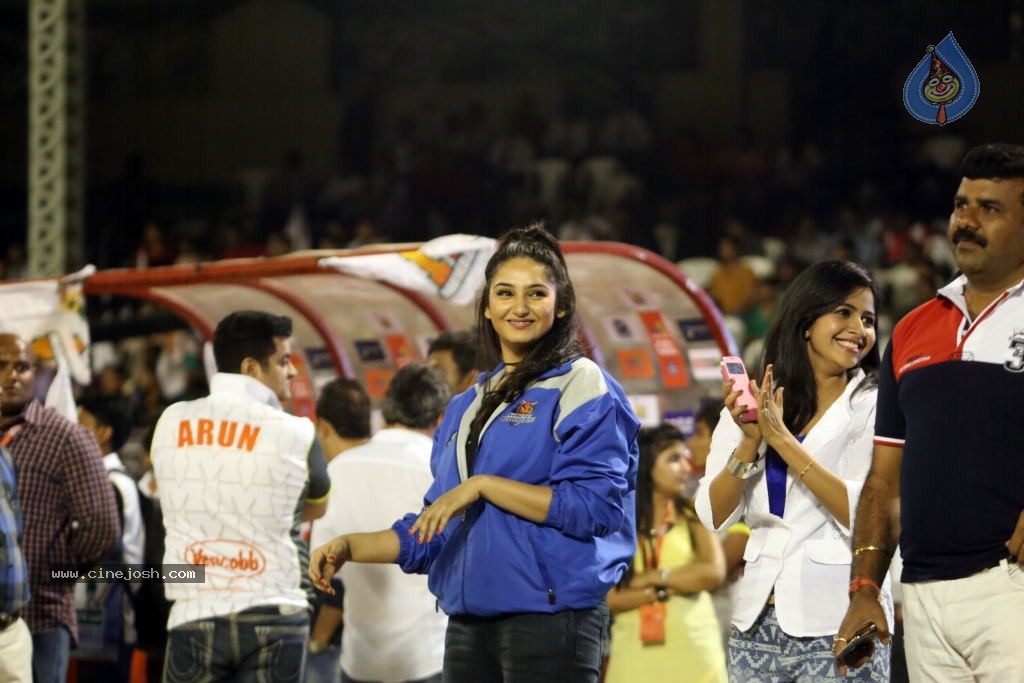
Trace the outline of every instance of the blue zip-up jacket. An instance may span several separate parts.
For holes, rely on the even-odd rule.
[[[550,370],[533,382],[513,404],[502,403],[481,431],[473,474],[488,474],[552,488],[553,496],[546,521],[542,525],[517,516],[480,499],[429,543],[420,544],[407,533],[418,516],[410,513],[393,525],[402,545],[397,562],[408,573],[429,573],[429,589],[438,597],[441,610],[450,615],[494,616],[527,612],[551,613],[598,606],[623,574],[635,551],[635,487],[638,457],[636,437],[640,425],[620,385],[591,360],[580,358]],[[465,447],[469,428],[481,402],[487,380],[500,380],[503,364],[474,387],[453,398],[435,435],[431,465],[435,480],[425,497],[426,506],[467,478]]]

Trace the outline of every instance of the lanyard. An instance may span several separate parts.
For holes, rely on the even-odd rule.
[[[653,545],[653,551],[649,541],[643,544],[645,569],[657,569],[664,537],[671,525],[673,506],[670,500],[666,505],[664,516],[661,524],[657,531],[657,537]]]
[[[7,430],[0,438],[0,446],[7,447],[22,428],[24,424],[23,422],[19,422],[7,429]]]

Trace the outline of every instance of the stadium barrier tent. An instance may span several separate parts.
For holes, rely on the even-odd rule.
[[[470,328],[474,321],[475,305],[456,305],[440,296],[413,291],[376,280],[341,273],[320,264],[323,258],[402,252],[419,246],[406,244],[352,250],[303,252],[283,257],[236,260],[136,270],[103,270],[85,280],[86,296],[112,295],[151,301],[181,317],[208,342],[219,319],[238,309],[258,309],[292,317],[298,376],[294,388],[293,413],[311,416],[319,388],[338,375],[359,379],[377,403],[394,371],[404,363],[425,358],[427,343],[442,330]],[[684,429],[703,398],[718,399],[721,385],[718,363],[722,355],[738,355],[736,345],[710,297],[671,263],[649,251],[620,243],[570,242],[562,244],[576,291],[584,338],[593,359],[611,372],[623,385],[644,422],[652,424],[663,418],[678,421]]]

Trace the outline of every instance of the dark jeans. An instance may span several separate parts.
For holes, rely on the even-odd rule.
[[[338,683],[341,677],[340,658],[340,646],[332,645],[317,653],[311,653],[307,654],[306,664],[305,683]]]
[[[169,631],[164,676],[164,683],[211,683],[228,680],[238,683],[302,683],[308,638],[308,616],[305,611],[281,615],[277,607],[258,607],[227,616],[188,622]]]
[[[69,660],[70,640],[70,633],[65,627],[57,628],[32,634],[33,646],[32,662],[34,683],[64,683],[67,676]]]
[[[443,679],[445,683],[573,683],[597,683],[601,674],[603,637],[608,627],[609,615],[606,604],[592,609],[569,610],[555,614],[527,613],[497,618],[451,617],[446,634]]]
[[[443,679],[441,673],[429,677],[412,681],[406,681],[403,683],[442,683]],[[350,678],[346,675],[342,669],[340,679],[341,683],[373,683]]]
[[[118,649],[117,660],[88,659],[77,657],[77,668],[78,680],[83,682],[94,681],[103,681],[103,683],[130,683],[131,677],[131,667],[134,648],[130,645],[120,643]]]

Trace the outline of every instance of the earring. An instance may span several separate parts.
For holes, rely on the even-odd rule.
[[[810,339],[810,335],[809,330],[805,330],[803,334],[803,336],[805,340],[809,340]]]

